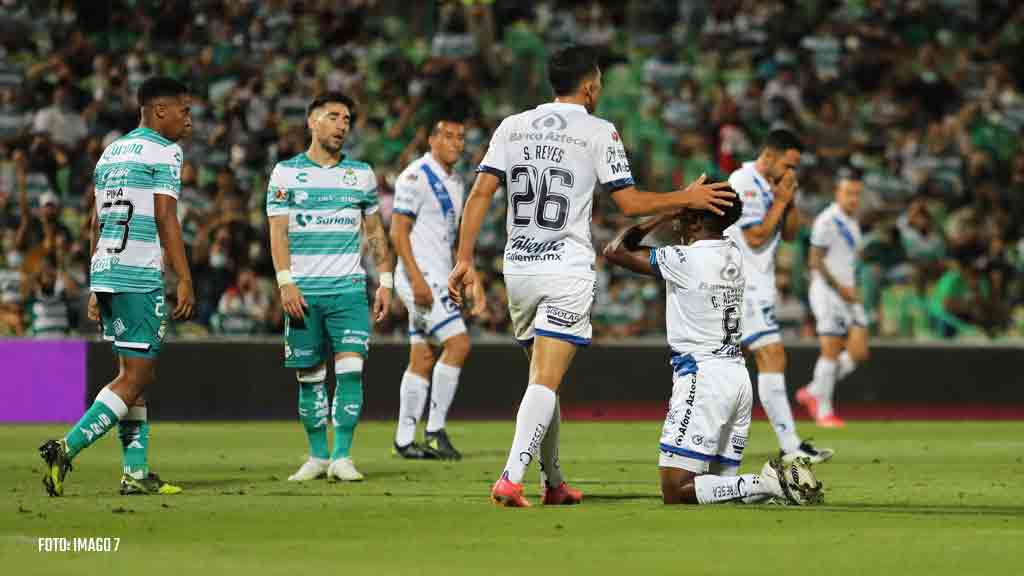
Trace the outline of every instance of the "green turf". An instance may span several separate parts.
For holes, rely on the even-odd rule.
[[[846,431],[815,432],[819,444],[836,447],[836,461],[816,468],[827,489],[827,505],[816,509],[769,506],[663,507],[658,496],[655,463],[659,423],[564,423],[562,464],[571,481],[587,494],[581,507],[520,510],[497,509],[487,502],[488,490],[503,463],[512,431],[512,422],[451,424],[450,435],[467,456],[462,463],[406,462],[390,457],[391,424],[367,423],[358,429],[354,458],[368,480],[362,484],[290,484],[283,481],[303,460],[304,438],[298,423],[176,424],[156,422],[152,434],[155,471],[186,486],[186,494],[166,497],[118,497],[120,447],[114,433],[78,457],[62,499],[47,498],[39,481],[42,467],[35,450],[40,441],[64,430],[53,426],[0,426],[0,556],[5,574],[107,575],[208,574],[559,574],[972,574],[1019,573],[1024,555],[1024,423],[852,423]],[[37,541],[37,537],[121,537],[117,553],[39,553]],[[755,423],[743,471],[754,471],[772,453],[774,439],[765,423]],[[529,490],[536,503],[536,471],[531,471]]]

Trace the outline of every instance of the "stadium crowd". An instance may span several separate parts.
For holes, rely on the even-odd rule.
[[[797,204],[807,221],[800,239],[785,246],[779,260],[780,320],[790,336],[813,334],[806,303],[809,224],[830,201],[838,169],[853,166],[864,175],[865,195],[859,217],[867,237],[858,284],[876,335],[909,338],[1003,338],[1024,336],[1024,99],[1024,5],[1010,0],[897,1],[655,0],[645,2],[515,1],[405,2],[382,0],[163,0],[3,0],[0,14],[0,335],[94,333],[83,312],[88,283],[91,172],[105,146],[138,124],[135,90],[150,74],[168,74],[186,81],[193,90],[193,136],[186,142],[179,210],[197,295],[197,318],[175,328],[179,336],[277,334],[283,323],[269,252],[265,208],[268,168],[306,148],[305,107],[314,94],[329,89],[350,93],[360,106],[345,152],[375,167],[385,222],[390,216],[394,178],[425,149],[428,126],[442,105],[457,110],[466,118],[466,155],[458,167],[468,184],[499,119],[550,99],[543,68],[548,47],[574,41],[598,48],[603,55],[604,89],[598,112],[621,130],[637,183],[654,190],[676,189],[703,173],[720,180],[753,155],[770,128],[789,127],[805,141]],[[599,257],[599,289],[594,314],[595,336],[617,338],[657,333],[663,325],[663,286],[605,266]],[[499,194],[479,242],[491,302],[484,317],[472,322],[473,332],[505,334],[509,326],[501,277],[506,198]],[[596,198],[593,241],[600,249],[624,222],[607,198]],[[377,330],[400,335],[406,322],[396,298],[395,315]]]

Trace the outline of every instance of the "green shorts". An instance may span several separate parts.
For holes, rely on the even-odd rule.
[[[158,355],[166,330],[166,319],[165,300],[163,288],[144,293],[112,293],[100,292],[96,293],[99,306],[104,340],[113,341],[115,352],[119,355],[154,359]]]
[[[369,305],[366,294],[362,291],[332,296],[304,296],[308,305],[303,320],[298,321],[286,315],[285,328],[285,368],[310,368],[318,366],[326,359],[328,339],[335,354],[345,352],[354,352],[366,357],[370,333]]]

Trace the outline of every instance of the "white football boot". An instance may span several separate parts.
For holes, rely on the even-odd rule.
[[[288,481],[293,482],[303,482],[323,477],[327,475],[330,463],[329,460],[310,457],[295,473],[288,477]]]
[[[362,481],[365,477],[355,467],[351,458],[340,458],[331,462],[327,472],[327,478],[329,482],[340,481],[348,481],[353,482]]]

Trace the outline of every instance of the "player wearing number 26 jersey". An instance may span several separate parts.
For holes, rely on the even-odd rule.
[[[540,456],[545,504],[576,504],[583,496],[564,484],[558,462],[559,409],[557,391],[578,347],[591,343],[590,311],[594,296],[595,258],[590,229],[594,193],[607,194],[628,215],[656,214],[691,206],[729,206],[734,194],[718,191],[723,185],[702,186],[703,178],[686,190],[663,194],[636,190],[624,147],[614,125],[593,115],[601,90],[601,73],[591,50],[573,46],[554,52],[548,64],[548,76],[557,100],[506,118],[495,131],[464,210],[457,262],[449,278],[449,294],[458,302],[464,287],[474,287],[479,280],[472,266],[473,250],[480,225],[496,189],[503,183],[507,190],[507,242],[504,255],[504,274],[515,338],[526,347],[531,358],[530,381],[517,415],[515,435],[506,466],[491,492],[494,503],[512,507],[530,506],[522,494],[522,479],[533,458]]]

